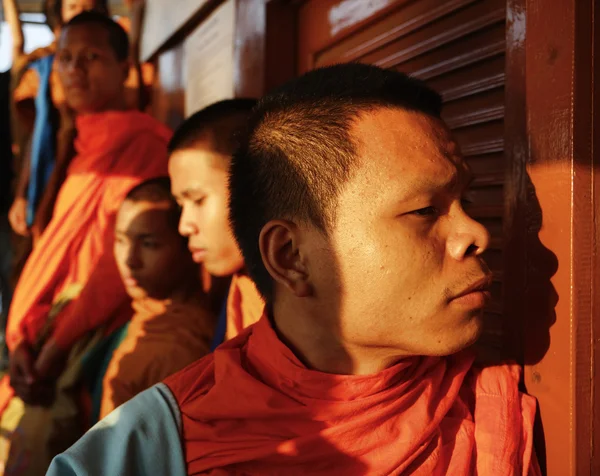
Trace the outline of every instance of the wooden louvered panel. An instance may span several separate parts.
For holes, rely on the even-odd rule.
[[[445,49],[450,47],[457,40],[461,40],[471,37],[481,37],[491,33],[499,25],[503,25],[504,12],[500,9],[495,9],[487,14],[484,8],[478,8],[476,12],[470,13],[482,4],[475,4],[470,8],[464,9],[457,14],[445,18],[433,24],[427,26],[406,37],[366,55],[361,56],[360,60],[386,67],[395,67],[441,48]]]
[[[441,6],[439,0],[422,0],[407,3],[403,8],[399,8],[369,25],[368,27],[351,35],[321,51],[315,55],[315,66],[321,66],[338,62],[345,62],[356,61],[381,48],[386,48],[394,42],[413,34],[424,26],[445,16],[449,13],[463,6],[474,3],[478,0],[456,0],[444,2]]]
[[[474,203],[469,212],[487,227],[492,237],[486,259],[494,274],[493,299],[486,313],[486,323],[489,329],[486,343],[497,349],[502,348],[503,242],[504,181],[506,167],[504,159],[505,67],[506,0],[422,0],[386,2],[386,8],[340,32],[314,30],[310,25],[324,25],[332,10],[344,2],[345,7],[358,6],[360,0],[326,1],[322,10],[317,9],[319,0],[304,2],[300,10],[299,23],[299,55],[300,73],[307,69],[341,62],[358,61],[396,69],[423,79],[442,95],[444,102],[443,118],[451,129],[474,173],[471,195]]]

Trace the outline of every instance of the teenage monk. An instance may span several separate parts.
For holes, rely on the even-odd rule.
[[[246,271],[243,257],[233,235],[229,221],[227,207],[229,196],[227,185],[231,158],[245,130],[250,112],[256,103],[254,99],[232,99],[218,102],[196,113],[186,120],[175,133],[169,145],[169,172],[171,179],[173,195],[182,209],[179,227],[180,233],[189,239],[189,248],[195,261],[203,264],[205,270],[213,276],[220,277],[233,275],[227,300],[226,321],[218,327],[222,330],[219,343],[234,337],[247,327],[259,320],[263,312],[264,302]]]
[[[209,308],[209,301],[202,287],[199,265],[193,261],[187,247],[187,242],[178,232],[179,208],[170,193],[170,180],[166,177],[149,180],[139,185],[128,194],[117,215],[115,231],[115,258],[127,292],[131,298],[134,314],[127,326],[124,338],[113,354],[104,377],[100,414],[101,418],[139,393],[207,354],[213,337],[215,317]]]
[[[507,365],[476,369],[469,348],[482,332],[482,315],[491,276],[481,257],[490,240],[485,228],[469,216],[462,203],[471,175],[446,125],[440,119],[441,97],[423,84],[400,73],[366,65],[348,64],[312,71],[264,97],[251,118],[249,139],[235,156],[230,170],[231,220],[249,273],[267,302],[267,312],[259,322],[200,361],[140,395],[96,426],[67,452],[54,460],[50,475],[142,474],[155,467],[156,474],[417,475],[540,475],[531,440],[536,401],[518,390],[519,368]]]
[[[114,220],[118,209],[129,190],[143,180],[167,174],[167,145],[170,135],[168,129],[146,114],[126,109],[124,87],[129,70],[127,34],[117,23],[98,13],[86,12],[75,17],[63,28],[58,47],[59,72],[69,106],[77,112],[77,126],[76,155],[70,163],[65,160],[56,164],[54,176],[64,175],[65,179],[58,195],[52,219],[27,263],[17,286],[9,314],[7,341],[10,352],[10,387],[5,379],[0,390],[0,412],[11,396],[14,388],[25,403],[36,405],[48,397],[47,391],[61,372],[64,361],[74,343],[91,330],[105,327],[107,332],[124,324],[131,316],[130,302],[120,278],[112,253]]]
[[[60,81],[56,56],[56,42],[28,54],[24,53],[23,31],[16,0],[3,0],[4,8],[13,41],[14,66],[12,70],[13,94],[13,123],[15,140],[20,149],[21,165],[15,198],[11,207],[9,216],[12,228],[19,235],[28,235],[36,216],[34,231],[37,236],[47,224],[51,210],[46,210],[42,198],[56,159],[62,149],[69,147],[73,139],[71,114],[65,104],[65,92]],[[82,11],[94,10],[109,16],[108,0],[45,0],[44,7],[48,25],[58,40],[62,27]],[[138,0],[131,8],[131,57],[133,64],[126,86],[126,99],[128,107],[144,109],[147,103],[146,87],[141,86],[142,68],[137,58],[141,21],[140,7],[144,3]],[[148,71],[144,64],[144,84],[151,82],[152,71]],[[35,121],[31,130],[31,103],[35,100]],[[25,154],[24,145],[31,138],[30,154]],[[124,19],[120,19],[122,26],[130,24]],[[42,216],[36,215],[39,207]]]

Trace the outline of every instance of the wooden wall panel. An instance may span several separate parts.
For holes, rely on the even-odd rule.
[[[185,85],[184,64],[185,58],[183,44],[181,43],[159,54],[156,60],[157,73],[153,87],[152,106],[151,105],[153,116],[173,129],[174,129],[184,120],[185,108]]]

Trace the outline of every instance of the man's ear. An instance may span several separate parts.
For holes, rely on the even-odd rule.
[[[303,236],[302,231],[296,224],[285,220],[274,220],[269,222],[263,227],[259,239],[259,246],[264,266],[275,281],[286,288],[297,297],[306,297],[312,295],[313,291],[310,281],[306,261],[301,244]]]

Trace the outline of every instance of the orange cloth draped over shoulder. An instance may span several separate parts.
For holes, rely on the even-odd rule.
[[[229,340],[235,337],[248,327],[253,324],[259,321],[264,311],[264,302],[254,283],[248,276],[240,274],[234,274],[231,281],[230,288],[227,299],[227,324],[226,328],[225,341]]]
[[[134,315],[129,323],[125,337],[112,356],[103,381],[103,387],[100,418],[103,418],[116,408],[144,390],[159,382],[209,353],[216,319],[210,310],[207,300],[199,297],[194,297],[183,303],[146,299],[133,301]]]
[[[76,155],[69,166],[66,177],[57,198],[52,219],[29,258],[18,282],[10,309],[7,330],[7,344],[11,351],[24,339],[31,344],[35,344],[46,324],[48,313],[55,298],[74,283],[83,286],[81,294],[58,315],[53,324],[52,334],[58,345],[67,349],[90,330],[105,326],[119,327],[131,317],[130,302],[119,275],[113,255],[113,233],[116,214],[128,191],[143,180],[167,174],[167,144],[172,132],[150,116],[137,111],[112,111],[82,116],[77,119]],[[3,385],[0,389],[0,409],[4,408],[6,391]]]
[[[307,369],[278,338],[266,317],[237,337],[220,346],[215,352],[166,380],[181,410],[186,463],[189,475],[261,474],[312,475],[470,475],[540,475],[532,443],[536,399],[518,392],[519,369],[510,365],[479,370],[472,367],[473,357],[466,352],[445,358],[419,357],[409,358],[375,375],[361,376],[335,375]]]

